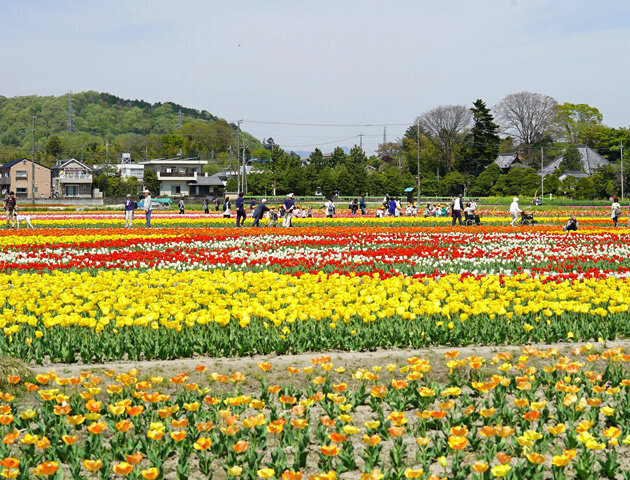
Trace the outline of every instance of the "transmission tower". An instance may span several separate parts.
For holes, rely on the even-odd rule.
[[[182,113],[181,109],[179,109],[178,116],[178,129],[182,129],[183,122],[182,119]]]
[[[72,91],[69,91],[68,96],[68,113],[67,130],[71,132],[74,131],[73,114],[73,112]]]

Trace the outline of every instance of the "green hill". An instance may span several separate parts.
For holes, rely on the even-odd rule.
[[[73,156],[89,163],[101,162],[107,151],[112,159],[119,153],[131,152],[134,157],[171,157],[181,152],[186,156],[198,156],[205,158],[225,156],[231,146],[234,150],[237,142],[236,126],[204,110],[198,110],[169,102],[152,104],[145,101],[124,99],[107,93],[89,91],[72,94],[73,116],[73,130],[68,130],[68,112],[69,96],[26,96],[7,98],[0,95],[0,161],[31,155],[32,117],[37,115],[35,135],[36,155],[40,161],[49,162],[55,158]],[[241,141],[251,149],[261,146],[260,142],[246,132],[242,132]],[[180,110],[183,127],[178,128]]]

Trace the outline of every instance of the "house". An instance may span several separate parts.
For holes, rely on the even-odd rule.
[[[225,179],[218,174],[210,175],[210,177],[206,171],[204,174],[197,177],[196,181],[189,182],[190,195],[203,196],[220,196],[222,195],[227,183],[226,179]]]
[[[65,160],[57,160],[56,166],[51,169],[52,173],[52,182],[53,194],[60,198],[92,198],[92,184],[93,180],[92,169],[78,160],[72,158]]]
[[[207,164],[207,160],[201,160],[198,158],[174,158],[170,159],[152,159],[139,162],[143,169],[150,168],[156,172],[160,185],[159,196],[183,196],[196,195],[197,189],[200,184],[197,183],[198,178],[203,176],[203,167]],[[191,191],[191,186],[195,188]]]
[[[559,177],[562,181],[568,176],[579,178],[590,176],[597,172],[601,167],[612,164],[608,160],[589,147],[584,145],[576,147],[579,154],[582,167],[582,171],[569,171],[565,172]],[[540,170],[538,174],[547,175],[554,174],[561,164],[563,160],[563,155],[560,155],[552,162]]]
[[[512,168],[527,168],[523,162],[519,154],[515,152],[511,153],[500,153],[494,161],[493,163],[497,164],[501,168],[503,173],[507,173]]]
[[[18,159],[6,163],[0,166],[0,189],[4,195],[10,191],[14,191],[17,198],[32,198],[33,176],[33,162],[28,159]],[[47,167],[35,162],[34,177],[35,182],[34,190],[36,198],[47,198],[51,197],[51,170]]]

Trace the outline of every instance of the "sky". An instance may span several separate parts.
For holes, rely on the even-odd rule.
[[[233,123],[243,119],[243,129],[260,139],[271,137],[286,150],[310,151],[317,146],[327,153],[337,145],[352,146],[361,142],[369,155],[386,136],[389,142],[399,138],[418,115],[440,105],[470,105],[480,97],[491,107],[512,92],[529,91],[550,95],[560,102],[587,103],[600,109],[606,125],[626,128],[630,123],[630,63],[626,60],[630,39],[630,2],[623,0],[387,0],[274,0],[90,1],[0,0],[0,95],[61,95],[71,91],[94,90],[151,102],[171,101],[193,108],[204,109]]]

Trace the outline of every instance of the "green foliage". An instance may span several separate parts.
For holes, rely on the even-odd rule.
[[[135,177],[131,177],[125,180],[117,176],[109,176],[104,173],[102,173],[94,178],[93,186],[97,188],[107,196],[114,197],[123,197],[129,194],[133,196],[138,196],[138,181]]]
[[[593,131],[601,124],[603,116],[598,109],[587,104],[579,104],[566,103],[554,106],[551,120],[550,131],[554,133],[558,140],[564,140],[576,144],[586,144],[592,146],[589,142],[593,140]]]
[[[591,178],[588,177],[578,178],[575,188],[575,194],[576,198],[581,199],[591,199],[595,197],[595,188]]]
[[[544,181],[544,192],[549,193],[556,194],[561,184],[561,182],[558,176],[554,174],[550,174],[545,176]]]
[[[564,151],[562,160],[559,167],[560,172],[562,173],[570,171],[574,171],[581,172],[583,169],[581,157],[579,151],[575,145],[569,145]]]
[[[481,173],[485,167],[491,164],[497,156],[501,140],[498,134],[499,130],[499,126],[494,122],[494,118],[486,104],[480,98],[473,103],[473,107],[470,109],[473,114],[473,126],[470,133],[466,137],[466,146],[460,156],[461,159],[459,171],[475,174]]]
[[[37,115],[35,135],[37,149],[42,160],[44,154],[53,158],[61,155],[72,156],[89,164],[102,162],[106,141],[110,142],[109,151],[112,156],[128,151],[136,158],[144,155],[162,157],[176,155],[180,150],[187,155],[211,156],[212,151],[216,153],[226,151],[229,146],[236,147],[236,126],[205,111],[201,111],[168,102],[151,104],[140,100],[127,100],[105,93],[89,91],[73,94],[74,128],[72,132],[67,130],[68,95],[58,96],[27,96],[4,99],[0,104],[0,152],[7,159],[22,157],[31,150],[32,115]],[[241,144],[251,149],[261,146],[260,142],[246,132],[241,132]],[[181,110],[183,126],[178,132],[178,115]]]
[[[143,178],[144,188],[150,191],[152,195],[159,195],[159,181],[156,173],[153,169],[149,168],[145,168],[144,171]]]
[[[494,163],[491,163],[475,180],[470,189],[470,195],[477,197],[482,196],[488,196],[497,181],[501,175],[502,171],[500,167]]]
[[[464,189],[465,181],[464,177],[460,172],[452,171],[442,178],[440,184],[440,191],[449,195],[455,195],[463,193]]]

